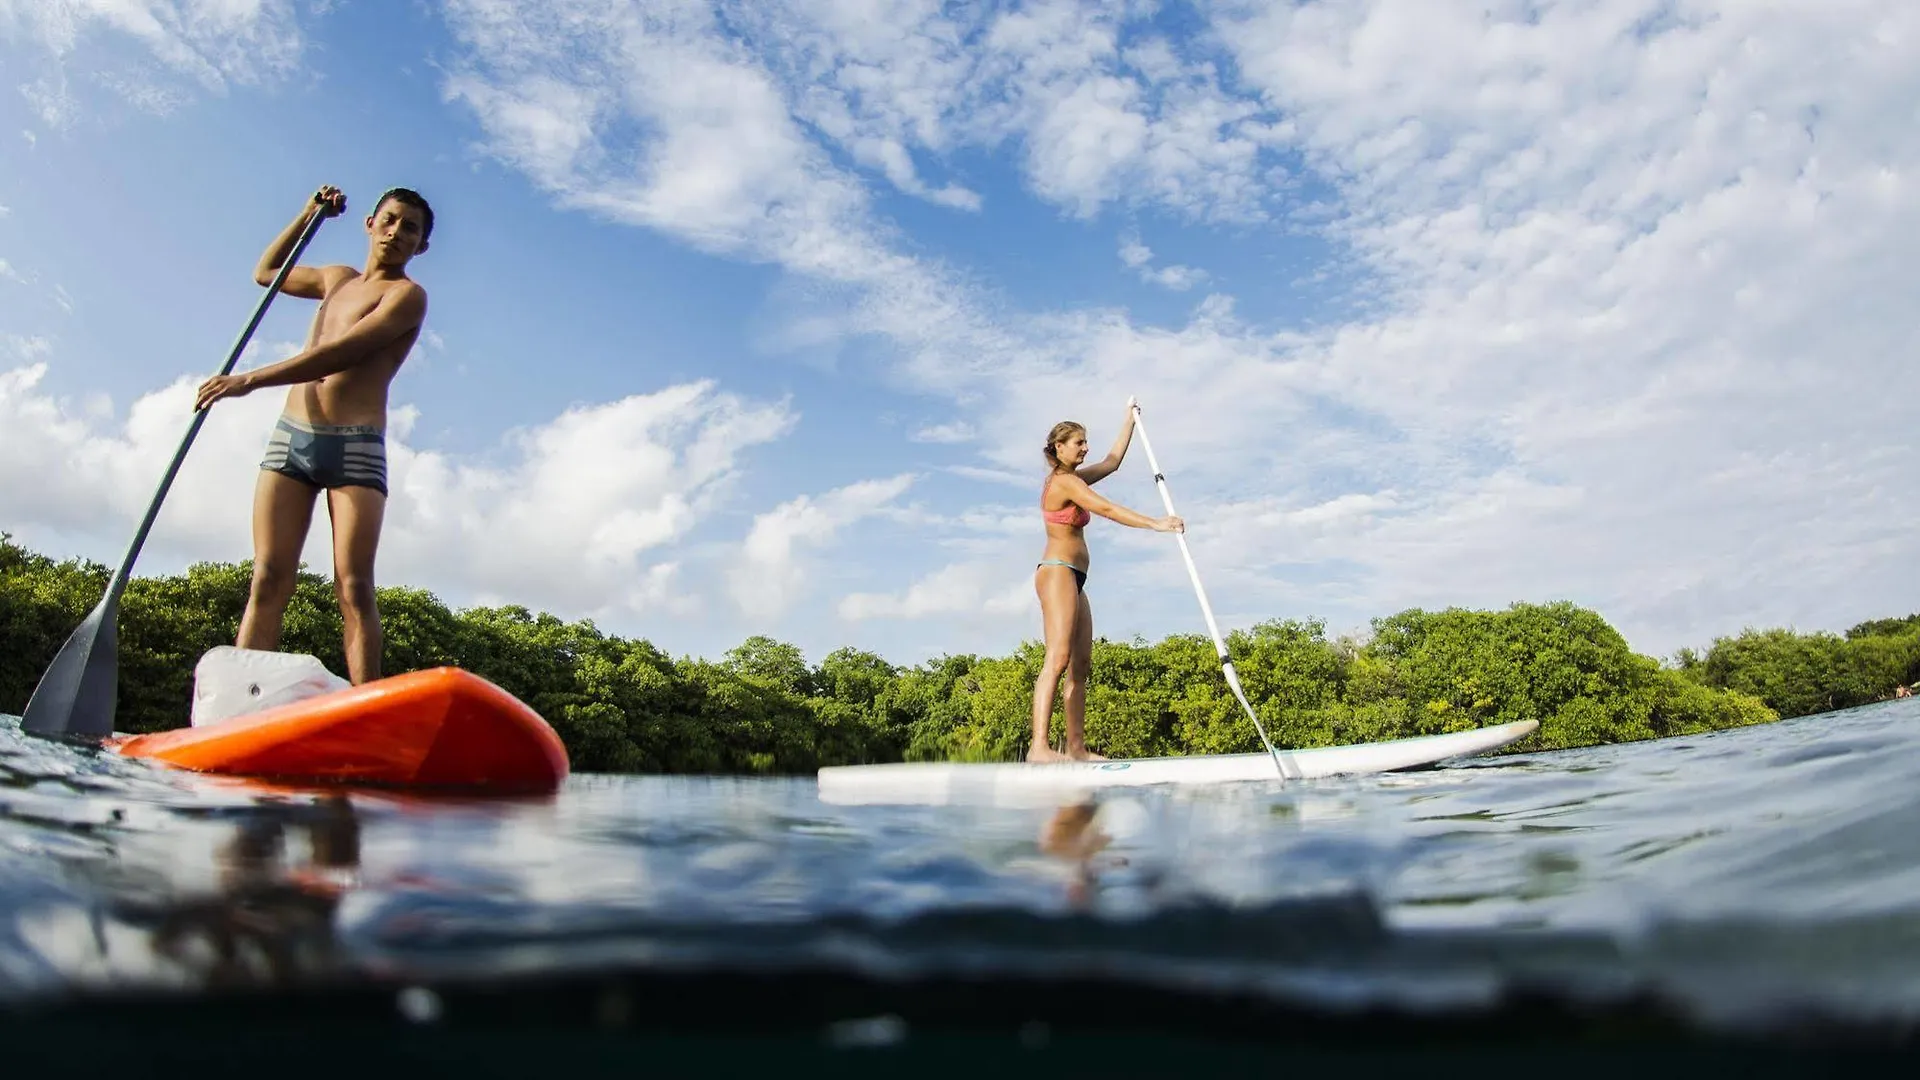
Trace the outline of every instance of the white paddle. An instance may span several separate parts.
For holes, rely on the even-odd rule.
[[[1272,757],[1282,779],[1297,779],[1302,775],[1298,767],[1277,751],[1243,692],[1235,669],[1212,612],[1186,541],[1185,533],[1175,533],[1182,555],[1219,657],[1229,687],[1252,721],[1264,746]],[[1140,407],[1136,400],[1132,407],[1136,426],[1149,460],[1159,492],[1168,515],[1176,514],[1165,477],[1157,462],[1146,431]]]

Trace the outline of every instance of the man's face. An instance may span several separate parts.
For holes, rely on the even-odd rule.
[[[366,221],[374,260],[382,265],[402,266],[413,256],[426,250],[428,245],[424,237],[425,218],[421,210],[417,207],[389,198],[379,205]]]

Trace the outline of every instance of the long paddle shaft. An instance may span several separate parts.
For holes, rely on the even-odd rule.
[[[22,727],[27,733],[45,737],[100,739],[111,734],[117,705],[117,608],[137,558],[174,479],[208,412],[198,409],[165,474],[118,571],[112,577],[101,601],[73,632],[42,677],[24,711]],[[324,203],[305,226],[295,246],[260,299],[248,323],[236,339],[219,374],[229,374],[281,286],[324,219],[332,215]]]
[[[1203,614],[1214,643],[1229,687],[1254,725],[1264,746],[1272,757],[1282,779],[1296,779],[1300,776],[1297,766],[1290,770],[1286,759],[1277,751],[1243,692],[1230,655],[1219,630],[1183,533],[1177,533],[1176,537]],[[1147,454],[1162,501],[1169,516],[1176,514],[1164,474],[1154,455],[1139,405],[1133,405],[1135,425]]]

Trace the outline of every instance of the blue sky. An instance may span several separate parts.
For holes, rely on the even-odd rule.
[[[1754,624],[1828,628],[1920,608],[1911,415],[1916,148],[1908,138],[1920,15],[1875,4],[1395,3],[940,4],[907,0],[783,0],[779,2],[0,0],[0,527],[40,550],[115,560],[186,422],[190,387],[213,370],[256,299],[251,263],[317,184],[341,185],[357,213],[325,226],[308,259],[360,263],[359,213],[389,184],[426,192],[438,215],[433,247],[413,268],[431,295],[430,331],[396,382],[394,497],[380,580],[429,587],[454,604],[517,602],[702,655],[767,632],[820,655],[850,643],[907,663],[951,651],[1003,652],[1037,633],[1039,442],[1054,419],[1079,418],[1102,447],[1137,393],[1221,622],[1318,616],[1340,633],[1404,608],[1570,599],[1598,608],[1642,651],[1661,654]],[[215,409],[141,560],[144,572],[245,557],[253,467],[280,398],[265,393]],[[1091,530],[1097,631],[1120,639],[1205,629],[1172,541],[1100,521]],[[302,338],[312,305],[282,298],[259,330],[250,364],[284,355]],[[1137,441],[1109,496],[1152,513],[1159,503]],[[327,568],[324,517],[307,556]]]

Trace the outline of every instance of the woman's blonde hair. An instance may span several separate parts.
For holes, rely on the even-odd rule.
[[[1056,454],[1056,446],[1075,434],[1084,435],[1086,430],[1083,425],[1072,421],[1062,421],[1052,426],[1043,453],[1046,459],[1055,471],[1065,468]]]

